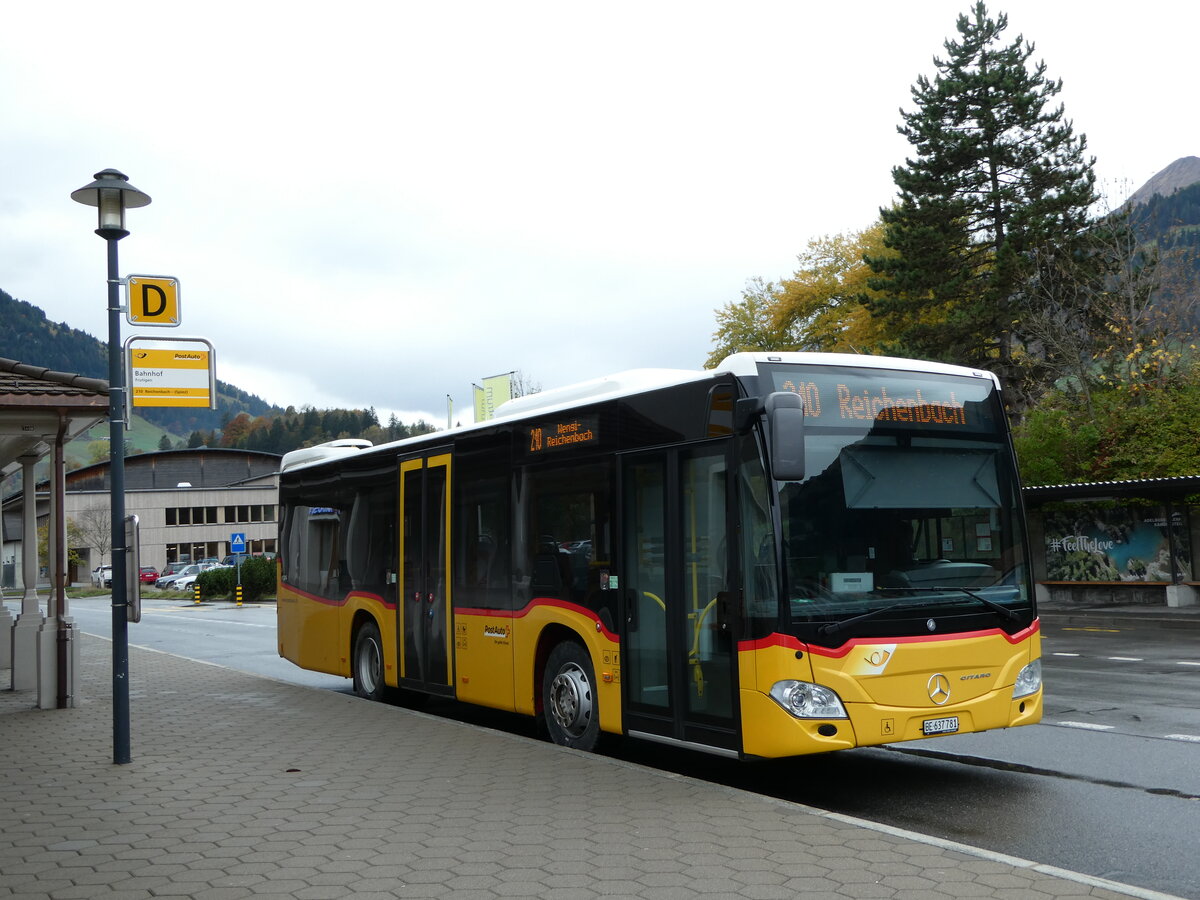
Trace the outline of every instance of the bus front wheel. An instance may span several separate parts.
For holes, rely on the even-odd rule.
[[[599,737],[599,721],[594,670],[589,656],[583,647],[574,642],[565,642],[557,645],[550,653],[542,679],[543,714],[551,738],[556,744],[586,751],[594,750]]]
[[[386,689],[383,672],[383,652],[379,628],[372,620],[361,625],[355,636],[352,658],[352,670],[354,690],[361,697],[372,700],[384,700]]]

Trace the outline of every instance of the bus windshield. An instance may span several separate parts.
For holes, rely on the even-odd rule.
[[[835,635],[851,619],[921,619],[940,609],[1014,622],[1030,607],[1016,476],[1006,435],[1002,409],[992,379],[866,369],[836,370],[787,366],[766,371],[774,390],[794,390],[804,398],[806,475],[802,481],[777,483],[785,607],[782,618],[800,630]]]

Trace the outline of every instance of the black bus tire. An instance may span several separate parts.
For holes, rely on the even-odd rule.
[[[598,702],[593,665],[587,652],[581,645],[572,640],[557,645],[550,653],[542,679],[542,700],[544,720],[551,739],[556,744],[586,751],[595,749],[600,735]]]
[[[384,700],[386,695],[386,686],[384,676],[383,651],[379,628],[374,621],[366,621],[355,633],[352,655],[352,671],[354,690],[361,697],[372,700]]]

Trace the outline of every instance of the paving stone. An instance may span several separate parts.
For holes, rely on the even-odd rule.
[[[0,836],[0,900],[177,897],[208,900],[269,896],[316,900],[392,898],[546,898],[574,900],[619,897],[671,900],[707,895],[755,900],[857,898],[1121,898],[1145,893],[1039,870],[978,851],[886,831],[763,797],[401,709],[131,648],[132,764],[111,764],[111,715],[109,646],[83,637],[81,676],[88,701],[73,710],[35,711],[28,696],[0,690],[0,805],[7,819]]]

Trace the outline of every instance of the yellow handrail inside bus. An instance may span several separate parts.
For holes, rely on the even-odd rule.
[[[661,608],[665,611],[665,602],[659,597],[651,592],[647,591],[643,591],[643,595],[653,600],[658,603]]]
[[[689,653],[689,661],[693,670],[693,679],[696,684],[698,696],[702,697],[704,689],[704,680],[699,658],[699,643],[703,624],[708,615],[716,605],[718,598],[714,597],[698,615],[692,614],[696,619],[693,631],[693,643]]]
[[[703,696],[704,680],[699,661],[699,646],[701,631],[705,621],[710,613],[717,604],[718,598],[714,597],[701,611],[689,614],[696,620],[693,629],[693,641],[689,651],[689,662],[693,670],[693,678],[696,683],[698,696]],[[665,602],[657,595],[648,591],[642,591],[644,596],[653,600],[665,611]]]

